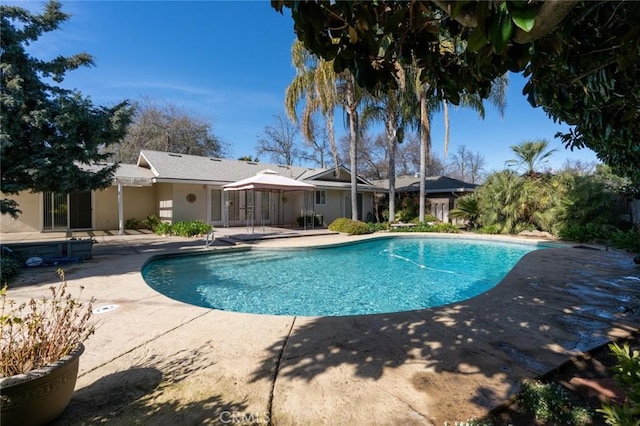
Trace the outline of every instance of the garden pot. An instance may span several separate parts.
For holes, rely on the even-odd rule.
[[[0,415],[0,425],[5,426],[22,425],[20,426],[40,425],[48,423],[60,415],[68,404],[74,391],[78,373],[79,357],[84,351],[84,347],[81,343],[76,349],[60,360],[38,369],[26,373],[0,379],[0,396],[1,402]]]

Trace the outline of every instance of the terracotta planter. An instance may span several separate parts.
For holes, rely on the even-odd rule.
[[[0,425],[5,426],[19,425],[23,426],[46,424],[60,415],[69,403],[74,390],[78,372],[79,358],[84,351],[84,347],[81,343],[75,350],[61,360],[27,373],[0,379],[0,397],[1,401],[0,418]]]

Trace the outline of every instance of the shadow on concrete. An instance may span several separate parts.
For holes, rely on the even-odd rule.
[[[93,424],[106,421],[116,416],[126,407],[142,398],[155,390],[161,382],[163,376],[161,372],[154,368],[137,367],[102,377],[90,385],[75,392],[69,404],[61,416],[52,425],[83,424]]]
[[[153,422],[157,424],[195,424],[220,423],[220,417],[236,415],[245,411],[246,403],[226,401],[222,395],[210,394],[196,401],[172,400],[156,402],[157,395],[163,392],[162,380],[164,375],[158,369],[138,367],[103,377],[92,384],[75,392],[70,403],[61,416],[52,423],[53,426],[72,425],[90,425],[107,423],[134,424]]]
[[[76,391],[64,413],[52,424],[56,426],[69,425],[90,425],[106,423],[127,425],[132,424],[219,424],[242,418],[251,417],[252,413],[245,413],[247,406],[246,401],[230,401],[220,394],[209,392],[202,394],[190,394],[189,379],[202,369],[214,364],[209,354],[209,349],[213,343],[209,341],[198,348],[180,350],[167,355],[152,355],[146,359],[143,366],[136,366],[99,378],[91,384]],[[216,383],[211,383],[213,389]]]
[[[267,348],[269,354],[253,372],[252,381],[267,378],[268,367],[276,357],[281,359],[276,381],[286,382],[289,390],[302,380],[307,383],[332,370],[351,371],[354,379],[380,380],[387,372],[411,365],[418,366],[407,384],[419,391],[437,392],[450,407],[437,407],[455,414],[462,404],[490,409],[505,401],[518,390],[520,380],[527,377],[537,377],[561,365],[574,355],[595,348],[612,339],[628,336],[640,326],[640,279],[628,256],[621,254],[587,251],[547,249],[530,253],[509,273],[503,282],[488,292],[464,302],[426,310],[393,314],[344,317],[297,318],[290,335]]]

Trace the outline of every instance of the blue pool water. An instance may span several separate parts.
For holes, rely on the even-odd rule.
[[[397,312],[439,306],[467,299],[484,292],[496,285],[526,253],[543,247],[532,244],[520,244],[461,239],[396,237],[371,240],[354,244],[323,248],[285,250],[269,249],[162,258],[149,262],[142,271],[145,281],[157,291],[176,300],[199,306],[239,312],[284,315],[313,316],[334,316]]]

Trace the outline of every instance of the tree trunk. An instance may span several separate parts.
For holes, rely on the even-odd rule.
[[[419,221],[424,223],[425,217],[425,205],[426,189],[425,185],[426,173],[426,166],[430,161],[431,136],[430,133],[430,121],[427,106],[427,100],[425,90],[422,90],[420,96],[420,168],[419,173],[420,177],[419,198]]]
[[[328,136],[333,157],[334,161],[335,173],[336,177],[339,177],[340,171],[337,147],[335,139],[335,135],[333,121],[334,114],[333,113],[325,115]]]
[[[357,201],[357,176],[358,172],[357,167],[357,148],[359,136],[357,103],[355,101],[355,78],[350,74],[348,85],[348,105],[350,137],[349,153],[350,159],[351,185],[351,195],[352,217],[353,220],[358,220],[359,208]]]
[[[395,161],[397,142],[397,129],[395,126],[397,121],[394,117],[390,117],[386,125],[386,129],[389,152],[389,195],[389,223],[395,222],[395,180],[396,176],[395,167],[396,166]]]
[[[449,114],[448,103],[445,99],[443,102],[443,113],[445,129],[444,152],[444,156],[443,154],[444,159],[446,159],[448,151],[448,149],[450,134],[449,130],[450,126]]]

